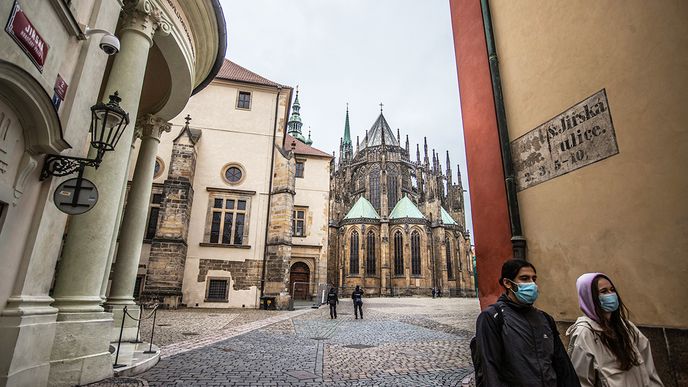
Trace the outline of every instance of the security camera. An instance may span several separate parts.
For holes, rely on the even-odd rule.
[[[113,55],[119,52],[120,48],[120,42],[118,38],[114,35],[106,30],[89,28],[88,26],[85,26],[83,33],[80,37],[83,41],[91,35],[99,33],[105,34],[101,39],[99,46],[104,53],[108,55]]]
[[[113,55],[119,52],[120,48],[120,44],[119,40],[115,35],[107,34],[102,37],[99,46],[107,55]]]

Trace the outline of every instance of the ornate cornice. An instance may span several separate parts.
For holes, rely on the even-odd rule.
[[[147,114],[143,116],[138,118],[136,122],[136,135],[143,139],[148,137],[152,138],[158,141],[163,132],[171,132],[171,124],[165,120],[161,118],[151,114]]]

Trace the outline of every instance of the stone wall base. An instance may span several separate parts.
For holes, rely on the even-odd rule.
[[[46,385],[49,377],[51,348],[54,340],[56,314],[41,314],[39,315],[9,316],[0,316],[0,341],[3,349],[0,353],[0,386],[39,386]]]

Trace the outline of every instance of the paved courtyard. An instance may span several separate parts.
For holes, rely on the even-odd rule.
[[[472,368],[468,344],[474,333],[474,323],[479,311],[477,299],[377,298],[364,300],[364,320],[355,320],[350,300],[341,301],[338,319],[330,320],[328,307],[284,312],[230,309],[221,311],[198,310],[164,311],[159,314],[156,326],[156,342],[162,346],[161,361],[152,369],[133,378],[114,378],[97,385],[204,386],[362,386],[367,385],[394,386],[452,386],[469,384]]]

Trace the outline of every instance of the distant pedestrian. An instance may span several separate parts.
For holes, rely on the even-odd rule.
[[[327,299],[328,305],[329,303],[330,315],[331,319],[336,319],[337,317],[337,312],[336,308],[339,301],[338,297],[337,290],[335,287],[331,287],[329,291]]]
[[[358,284],[353,292],[351,297],[353,301],[355,316],[356,319],[358,319],[358,315],[360,312],[360,318],[363,319],[363,314],[362,310],[363,300],[362,302],[363,292]]]
[[[436,290],[434,286],[432,289],[432,298],[434,299],[436,296]]]
[[[663,386],[654,365],[649,341],[627,317],[628,311],[621,299],[617,290],[609,277],[601,273],[587,273],[580,276],[576,282],[580,308],[585,315],[580,317],[566,332],[570,339],[568,351],[582,386]]]
[[[553,318],[533,305],[538,295],[536,268],[528,261],[511,259],[503,264],[499,283],[505,290],[496,303],[485,309],[477,319],[475,340],[471,342],[471,349],[476,375],[476,386],[557,386],[580,386],[577,376],[560,339]]]

